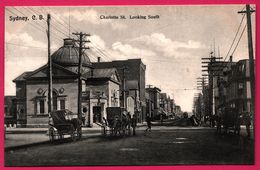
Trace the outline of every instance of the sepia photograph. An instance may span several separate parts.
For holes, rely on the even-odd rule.
[[[68,6],[4,6],[4,145],[4,167],[97,166],[167,166],[190,165],[255,165],[255,134],[255,101],[256,4],[221,4],[201,5],[154,5],[86,6],[82,5]]]

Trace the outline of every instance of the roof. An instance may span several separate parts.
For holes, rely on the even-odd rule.
[[[79,59],[78,48],[74,46],[74,40],[69,38],[65,39],[64,40],[64,45],[61,47],[51,55],[52,60],[53,62],[58,64],[62,66],[77,66],[79,62]],[[82,65],[85,66],[91,66],[92,64],[90,60],[86,54],[84,52],[83,54],[82,61]]]
[[[120,78],[117,72],[117,69],[115,68],[104,68],[102,69],[93,69],[93,74],[93,75],[91,75],[92,73],[90,72],[85,73],[83,76],[83,77],[88,78],[107,78],[114,81],[119,82],[120,82]]]
[[[29,71],[31,72],[25,72],[20,75],[13,80],[13,82],[20,81],[25,81],[25,78],[33,72],[34,71]]]
[[[114,60],[109,62],[94,62],[92,63],[95,69],[96,68],[106,68],[117,67],[128,66],[130,64],[138,65],[142,65],[144,68],[145,69],[146,67],[140,58],[136,58],[136,59],[118,60]]]
[[[47,78],[47,76],[48,64],[46,64],[33,71],[27,72],[25,72],[13,80],[13,82],[20,81],[24,81],[33,78],[41,78],[39,79]],[[52,65],[53,71],[53,77],[64,76],[68,77],[68,76],[72,77],[77,77],[78,74],[68,69],[57,64],[53,63]]]

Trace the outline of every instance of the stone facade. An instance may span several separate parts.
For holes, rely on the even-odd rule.
[[[83,60],[81,73],[82,89],[82,113],[81,113],[86,120],[86,125],[91,126],[95,122],[101,122],[102,118],[106,116],[106,107],[119,107],[119,92],[120,78],[116,69],[114,68],[96,69],[92,67],[92,64],[87,56],[84,53],[82,59]],[[48,104],[48,80],[49,82],[48,73],[48,66],[47,64],[31,72],[27,72],[23,73],[14,80],[13,80],[16,85],[16,89],[17,125],[23,127],[34,126],[47,126],[49,121]],[[74,113],[71,117],[77,117],[78,113],[78,81],[79,77],[77,72],[78,64],[78,58],[77,48],[74,47],[72,39],[65,39],[62,47],[52,54],[52,77],[53,111],[67,109]]]

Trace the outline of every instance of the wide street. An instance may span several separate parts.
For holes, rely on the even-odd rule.
[[[217,135],[214,128],[196,127],[173,127],[157,126],[152,128],[152,133],[144,134],[145,127],[138,128],[136,136],[120,137],[107,137],[94,135],[85,136],[82,140],[74,142],[70,140],[57,141],[53,143],[45,143],[40,145],[5,151],[5,166],[47,166],[98,165],[166,165],[189,164],[254,164],[254,144],[252,139],[248,139],[243,136],[236,136],[232,134],[224,135]]]

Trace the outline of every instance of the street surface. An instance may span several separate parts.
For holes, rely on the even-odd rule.
[[[69,139],[52,143],[47,143],[40,145],[5,151],[5,166],[53,166],[92,165],[165,165],[188,164],[254,164],[254,144],[253,140],[242,136],[236,136],[232,134],[224,135],[216,135],[215,129],[199,127],[200,128],[188,127],[183,128],[177,127],[167,127],[157,126],[152,128],[152,132],[145,134],[144,127],[138,128],[136,136],[120,137],[108,137],[93,135],[85,135],[82,140],[73,142]]]

